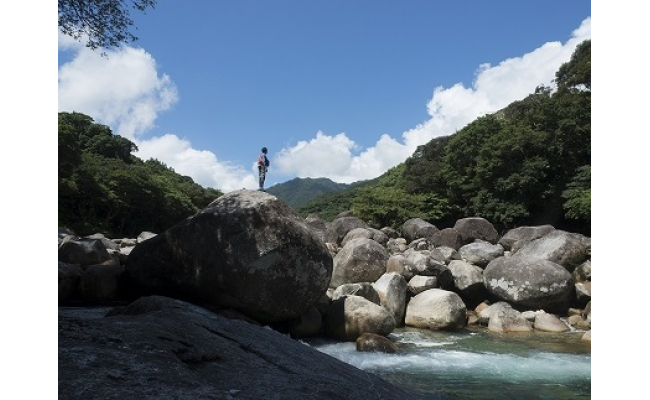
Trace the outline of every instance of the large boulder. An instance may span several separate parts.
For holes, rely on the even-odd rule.
[[[518,308],[534,310],[542,309],[551,313],[566,314],[570,304],[572,294],[574,290],[574,283],[570,273],[564,267],[551,261],[535,258],[521,257],[518,252],[516,255],[500,257],[490,262],[483,272],[484,283],[487,290],[496,297],[509,303]]]
[[[60,399],[169,399],[184,400],[207,399],[305,399],[325,400],[350,398],[361,399],[411,399],[415,395],[396,387],[372,373],[363,371],[276,331],[239,320],[228,319],[188,303],[158,296],[149,296],[109,313],[109,317],[92,317],[59,314],[58,331],[58,395]]]
[[[311,214],[306,217],[305,222],[314,232],[321,240],[325,241],[325,234],[327,227],[327,223],[321,218],[315,214]]]
[[[59,304],[62,304],[77,298],[78,294],[78,285],[84,272],[80,265],[76,264],[70,264],[59,261],[58,264],[58,300]]]
[[[486,298],[487,292],[483,280],[483,270],[477,266],[461,260],[454,260],[449,263],[448,267],[453,277],[455,289],[467,305],[471,307],[476,305]]]
[[[387,272],[380,277],[373,285],[380,298],[380,304],[392,314],[396,322],[397,326],[403,326],[403,323],[407,298],[407,282],[403,276],[395,272]]]
[[[484,241],[479,241],[470,243],[463,246],[458,250],[460,257],[464,260],[472,264],[483,268],[488,265],[488,263],[496,258],[504,255],[504,248],[498,244],[495,245]]]
[[[68,236],[61,240],[58,249],[58,261],[70,264],[77,264],[83,266],[99,264],[112,259],[103,240],[99,238],[76,238],[72,236]]]
[[[572,275],[575,282],[591,281],[591,260],[588,260],[578,266],[573,270]]]
[[[433,276],[429,276],[415,275],[408,281],[407,288],[412,295],[416,295],[426,290],[438,287],[438,282],[437,277]]]
[[[417,272],[415,268],[407,259],[403,254],[399,253],[397,254],[392,254],[387,261],[386,272],[394,272],[398,273],[403,276],[408,280],[412,278]]]
[[[86,239],[97,239],[101,241],[104,245],[107,250],[118,250],[119,248],[119,244],[114,241],[109,239],[104,235],[100,233],[94,233],[96,234],[89,235],[83,238]]]
[[[360,296],[353,295],[342,297],[333,301],[329,308],[325,317],[325,333],[332,338],[343,341],[355,341],[364,333],[373,333],[385,336],[389,334],[395,329],[396,325],[395,319],[387,309]]]
[[[453,292],[440,289],[430,289],[420,293],[412,298],[409,302],[407,306],[405,318],[405,325],[418,328],[426,328],[434,330],[455,330],[467,326],[466,307],[459,295]]]
[[[570,329],[562,320],[555,315],[551,314],[541,311],[536,316],[534,322],[534,328],[541,331],[549,332],[553,332],[560,333],[569,331]]]
[[[410,265],[410,269],[414,271],[413,275],[434,276],[437,278],[438,285],[440,288],[447,289],[453,287],[453,277],[447,266],[442,262],[439,261],[432,257],[430,253],[426,252],[412,252],[407,255],[407,261]]]
[[[372,239],[378,242],[380,244],[385,246],[389,239],[389,237],[387,234],[380,230],[371,227],[367,229],[372,233]]]
[[[509,251],[518,243],[528,242],[541,237],[556,229],[551,225],[542,225],[538,226],[524,226],[515,228],[508,230],[504,236],[497,242],[502,245],[504,249]]]
[[[356,341],[356,350],[360,352],[372,352],[395,353],[399,351],[399,349],[395,343],[388,338],[384,336],[372,333],[363,333]]]
[[[261,322],[286,321],[304,314],[327,290],[332,271],[332,258],[323,242],[294,210],[272,195],[259,191],[242,190],[229,193],[216,199],[202,211],[167,230],[137,245],[131,252],[126,262],[126,272],[145,294],[159,294],[203,304],[235,309]]]
[[[478,217],[470,217],[457,220],[453,228],[460,234],[463,245],[474,242],[477,239],[486,241],[493,244],[497,243],[499,239],[499,234],[492,224],[484,218]]]
[[[446,246],[437,246],[431,253],[432,257],[447,264],[453,260],[459,260],[461,259],[460,255],[456,249]]]
[[[106,303],[118,300],[122,297],[124,290],[122,282],[123,281],[124,267],[118,262],[108,263],[88,266],[84,271],[80,279],[78,289],[80,298],[87,303]]]
[[[369,227],[367,223],[359,218],[351,216],[345,216],[334,219],[327,227],[324,236],[324,241],[340,245],[347,234],[347,233],[356,228],[367,228]]]
[[[532,324],[516,309],[506,302],[498,302],[481,311],[479,314],[479,321],[485,320],[487,317],[487,329],[492,332],[502,333],[519,332],[532,332],[533,330]]]
[[[377,291],[371,282],[359,282],[357,283],[350,283],[341,285],[334,290],[332,294],[331,299],[333,301],[345,296],[349,296],[354,295],[363,297],[372,302],[376,304],[381,305],[381,300]]]
[[[569,272],[573,272],[576,267],[588,260],[591,246],[590,239],[582,235],[561,230],[554,230],[549,233],[528,243],[518,250],[516,254],[523,257],[544,259],[559,264],[566,268]]]
[[[395,239],[399,237],[399,232],[393,228],[391,227],[384,227],[379,230],[382,232],[390,239]]]
[[[373,239],[373,232],[366,228],[355,228],[350,230],[341,241],[341,246],[344,247],[349,240],[360,238]]]
[[[346,283],[369,282],[374,282],[386,272],[386,268],[389,257],[388,251],[382,246],[374,240],[365,238],[359,238],[348,241],[346,244],[336,255],[333,260],[333,270],[330,285],[330,287],[335,288]]]
[[[388,240],[386,244],[386,248],[388,249],[391,254],[395,254],[402,253],[407,250],[408,247],[406,239],[402,237],[398,237],[400,238],[392,238]]]
[[[433,244],[437,247],[445,246],[457,250],[463,245],[463,239],[460,234],[456,229],[452,228],[444,228],[433,235],[432,240]]]
[[[433,243],[433,237],[439,230],[436,226],[420,218],[412,218],[404,222],[400,230],[404,238],[409,242],[413,241],[420,238],[426,238],[428,241]]]
[[[586,305],[591,299],[591,281],[586,281],[584,282],[579,282],[575,283],[576,295],[576,299],[579,305]]]

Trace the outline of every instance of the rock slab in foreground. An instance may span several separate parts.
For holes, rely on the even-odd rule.
[[[195,303],[235,309],[261,322],[283,321],[298,317],[309,309],[326,291],[332,275],[333,263],[331,255],[322,241],[295,211],[274,196],[260,191],[240,190],[221,196],[200,212],[162,233],[139,244],[131,251],[125,266],[127,275],[139,286],[142,294],[157,294],[185,300]]]
[[[58,345],[58,397],[68,399],[250,399],[413,399],[417,397],[398,388],[372,374],[363,371],[275,331],[237,320],[230,320],[192,304],[160,296],[151,296],[142,298],[102,318],[87,318],[59,316]]]

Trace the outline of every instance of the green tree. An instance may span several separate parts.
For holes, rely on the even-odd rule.
[[[387,226],[398,228],[408,219],[417,217],[430,221],[437,220],[446,214],[448,205],[446,200],[442,199],[432,192],[418,193],[408,193],[403,186],[404,181],[403,177],[406,167],[404,163],[392,168],[383,175],[357,190],[351,205],[351,209],[354,215],[366,221],[372,226],[379,228]]]
[[[454,135],[448,142],[443,161],[442,171],[447,190],[447,198],[463,212],[466,212],[472,197],[479,189],[478,180],[477,162],[483,146],[486,141],[502,129],[504,120],[496,115],[490,114],[479,118]]]
[[[128,163],[132,162],[132,153],[138,150],[137,146],[129,140],[118,135],[112,135],[110,131],[90,137],[86,143],[87,150],[93,153],[109,158],[116,158]]]
[[[79,236],[99,232],[117,237],[136,235],[145,230],[157,232],[163,231],[200,210],[223,193],[217,190],[200,186],[189,177],[180,175],[159,161],[153,159],[145,162],[130,154],[137,149],[133,143],[112,133],[108,126],[94,123],[89,116],[78,113],[59,113],[59,184],[58,199],[59,225],[73,229]]]
[[[147,8],[155,8],[157,0],[58,0],[58,25],[61,32],[77,40],[82,39],[86,40],[85,46],[95,50],[100,48],[109,49],[119,46],[123,43],[129,43],[139,39],[130,31],[134,24],[130,14],[130,10],[145,12]]]
[[[548,134],[543,131],[537,131],[526,124],[513,124],[504,122],[500,130],[494,132],[492,136],[484,142],[476,161],[472,192],[466,194],[468,200],[465,210],[466,215],[480,216],[503,226],[509,227],[522,224],[541,212],[544,208],[553,192],[549,187],[553,178],[549,173],[550,167],[547,159],[546,152]]]
[[[566,200],[564,207],[566,211],[566,216],[571,219],[580,220],[590,224],[591,220],[591,168],[588,164],[579,168],[571,181],[567,186],[567,189],[562,193],[562,197]]]
[[[411,194],[399,187],[364,187],[359,190],[353,201],[351,208],[355,216],[362,219],[377,229],[388,226],[397,229],[408,219],[417,217],[430,221],[439,219],[444,214],[446,202],[429,193],[419,194]]]
[[[404,187],[407,192],[412,193],[425,193],[433,190],[437,193],[445,193],[445,180],[443,176],[444,155],[451,136],[433,138],[429,143],[418,147],[411,157],[404,161],[405,169],[403,173]]]
[[[72,126],[59,116],[58,129],[58,173],[59,179],[69,178],[77,167],[81,164],[81,152],[78,141],[79,136],[74,127]]]
[[[559,90],[569,90],[573,89],[582,90],[591,90],[591,40],[586,40],[579,44],[572,55],[571,60],[560,67],[556,73],[556,81]]]
[[[76,145],[80,150],[90,152],[108,158],[118,158],[128,163],[133,161],[133,157],[131,153],[138,150],[137,146],[129,140],[118,135],[114,135],[108,126],[101,124],[95,123],[93,119],[85,114],[74,112],[70,113],[66,112],[59,112],[59,135],[72,132],[75,137]]]

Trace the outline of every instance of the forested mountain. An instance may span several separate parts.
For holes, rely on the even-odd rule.
[[[558,228],[590,235],[591,225],[591,65],[591,41],[587,40],[577,47],[570,61],[562,65],[556,73],[557,90],[540,86],[530,95],[495,113],[480,117],[453,135],[437,138],[418,148],[410,158],[376,179],[346,190],[318,198],[299,209],[300,214],[315,213],[326,219],[348,209],[356,215],[378,227],[388,226],[399,227],[407,218],[420,217],[441,228],[451,226],[459,218],[474,216],[484,217],[501,229],[524,225],[551,224]]]
[[[337,183],[327,178],[295,178],[289,181],[275,185],[265,190],[282,200],[293,208],[296,209],[313,199],[325,194],[342,190],[350,186],[350,185],[342,183]]]
[[[114,237],[134,237],[143,231],[161,232],[200,210],[223,193],[217,190],[200,186],[189,177],[180,175],[160,161],[153,159],[143,161],[131,154],[138,149],[134,143],[118,135],[113,135],[109,127],[95,123],[91,117],[80,113],[60,112],[58,118],[58,226],[71,229],[78,235],[101,233]]]
[[[303,205],[298,207],[297,210],[303,217],[305,217],[312,213],[318,214],[318,216],[327,221],[331,221],[337,214],[351,209],[351,205],[359,187],[371,184],[374,181],[363,181],[359,182],[353,183],[346,188],[339,191],[329,193],[319,196]]]

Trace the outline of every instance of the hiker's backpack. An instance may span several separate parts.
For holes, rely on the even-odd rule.
[[[267,167],[271,164],[270,163],[268,159],[264,154],[260,154],[258,161],[258,165],[263,165],[266,167]]]

